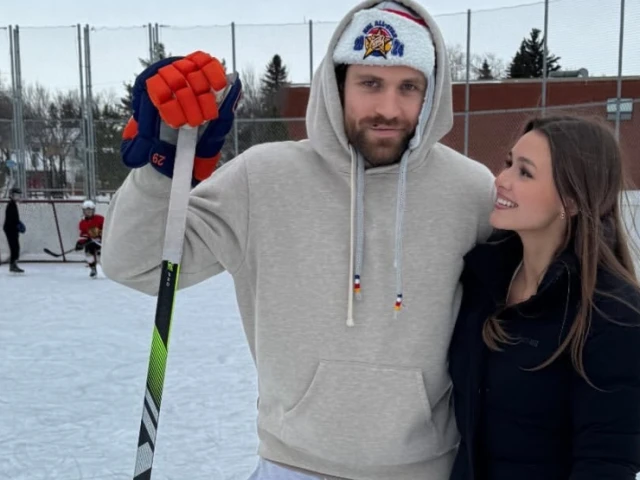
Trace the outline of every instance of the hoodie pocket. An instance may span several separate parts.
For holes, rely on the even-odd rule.
[[[438,455],[440,451],[447,450],[431,419],[431,409],[420,369],[379,366],[357,363],[328,361],[320,361],[310,386],[297,404],[283,415],[282,440],[291,447],[333,463],[358,467],[392,466],[421,462]]]

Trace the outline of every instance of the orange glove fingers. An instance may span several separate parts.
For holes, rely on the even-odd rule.
[[[173,65],[175,64],[171,64],[163,67],[158,70],[157,75],[161,76],[165,81],[169,87],[174,93],[179,90],[187,86],[187,82],[185,76]]]
[[[173,128],[179,128],[187,123],[187,119],[179,102],[178,99],[173,99],[157,107],[160,115],[166,124]]]
[[[197,96],[197,98],[199,103],[200,109],[205,120],[208,121],[217,119],[219,114],[218,108],[215,96],[210,92]]]
[[[189,86],[187,86],[176,91],[175,94],[185,116],[188,124],[193,127],[198,126],[204,122],[204,118],[200,108],[200,104],[193,91]]]
[[[199,68],[197,64],[187,57],[174,61],[171,65],[181,73],[183,77],[187,77],[191,73],[197,71]]]
[[[216,58],[202,51],[196,51],[186,57],[198,66],[198,69],[204,73],[211,87],[212,88],[217,91],[223,89],[227,84],[225,70],[220,61]]]
[[[218,116],[218,110],[214,93],[220,93],[227,85],[227,81],[224,68],[217,59],[201,51],[197,51],[158,70],[157,74],[147,80],[146,84],[149,97],[158,110],[163,120],[173,128],[178,128],[187,123],[191,126],[195,127],[206,121],[215,120]]]
[[[187,75],[187,80],[196,95],[204,94],[211,91],[211,87],[205,74],[201,70],[197,70],[199,71],[192,72]]]
[[[212,59],[212,61],[200,68],[203,72],[212,88],[217,91],[224,89],[227,85],[227,81],[225,72],[224,68],[220,62],[216,59]]]
[[[197,65],[198,68],[201,69],[206,65],[216,59],[209,54],[205,52],[201,51],[195,51],[185,57],[187,58]]]
[[[163,78],[156,74],[146,80],[146,84],[147,92],[153,104],[157,107],[162,104],[169,101],[174,97],[173,92],[164,80]]]

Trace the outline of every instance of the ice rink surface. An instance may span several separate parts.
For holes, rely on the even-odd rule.
[[[94,281],[88,277],[88,269],[82,264],[46,264],[23,263],[26,274],[10,275],[6,264],[0,265],[0,480],[63,480],[132,479],[155,310],[155,298],[134,291],[106,279],[102,273]],[[168,364],[153,473],[153,480],[244,480],[250,475],[257,461],[255,423],[257,389],[253,364],[244,336],[236,304],[234,287],[230,275],[222,275],[178,293],[169,348]]]
[[[156,299],[111,282],[100,272],[99,279],[91,280],[83,263],[23,263],[26,274],[9,274],[7,264],[0,265],[0,480],[132,480],[156,303]],[[178,293],[169,348],[168,364],[152,480],[247,480],[257,463],[256,410],[257,386],[254,367],[241,326],[232,278],[226,273]],[[636,209],[640,202],[640,192],[635,192],[633,216],[625,209],[625,223],[638,226],[629,234],[634,239],[636,260],[640,259],[640,218]]]

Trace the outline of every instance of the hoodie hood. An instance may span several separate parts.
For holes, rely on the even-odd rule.
[[[334,55],[338,46],[345,47],[341,39],[345,31],[349,29],[355,13],[380,6],[388,7],[391,2],[376,0],[366,0],[351,10],[340,23],[332,36],[325,56],[312,81],[310,96],[306,117],[306,126],[312,148],[325,160],[340,172],[350,173],[351,181],[351,225],[349,279],[347,326],[353,326],[353,298],[360,299],[365,287],[365,280],[362,276],[362,265],[365,245],[364,230],[365,160],[349,143],[345,132],[344,115],[336,78]],[[431,61],[424,63],[415,49],[409,53],[414,63],[421,64],[433,62],[435,66],[427,77],[427,90],[415,132],[400,162],[390,165],[370,168],[366,174],[394,173],[398,175],[397,203],[395,225],[395,245],[391,246],[396,274],[396,301],[393,307],[396,319],[403,306],[403,281],[402,277],[403,243],[403,226],[406,192],[406,173],[426,162],[430,149],[453,127],[452,92],[447,54],[441,33],[432,17],[417,3],[405,0],[393,2],[401,8],[406,8],[423,20],[433,43],[433,50],[425,43],[425,60],[428,55]],[[406,42],[412,39],[397,38],[399,42]],[[380,9],[380,16],[387,15]],[[378,15],[366,15],[372,19]],[[399,65],[397,60],[390,64]]]
[[[314,150],[339,170],[348,173],[350,169],[352,152],[346,135],[342,107],[336,79],[333,54],[342,35],[351,22],[356,12],[374,7],[382,2],[378,0],[366,0],[349,11],[337,27],[330,41],[325,55],[312,80],[309,101],[306,113],[306,126],[309,139]],[[453,126],[452,93],[449,62],[442,34],[434,20],[419,3],[407,0],[397,0],[396,2],[410,9],[423,18],[431,34],[435,48],[435,69],[429,81],[433,90],[431,102],[425,101],[408,157],[409,170],[426,160],[429,150],[449,132]],[[371,173],[386,172],[400,169],[399,164],[373,168]]]

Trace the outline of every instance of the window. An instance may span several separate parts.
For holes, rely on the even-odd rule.
[[[620,116],[620,120],[631,120],[632,116],[633,108],[633,99],[629,98],[621,98],[619,101]],[[616,118],[616,113],[618,100],[615,98],[611,98],[607,100],[607,104],[606,108],[607,112],[607,119],[614,121]]]

